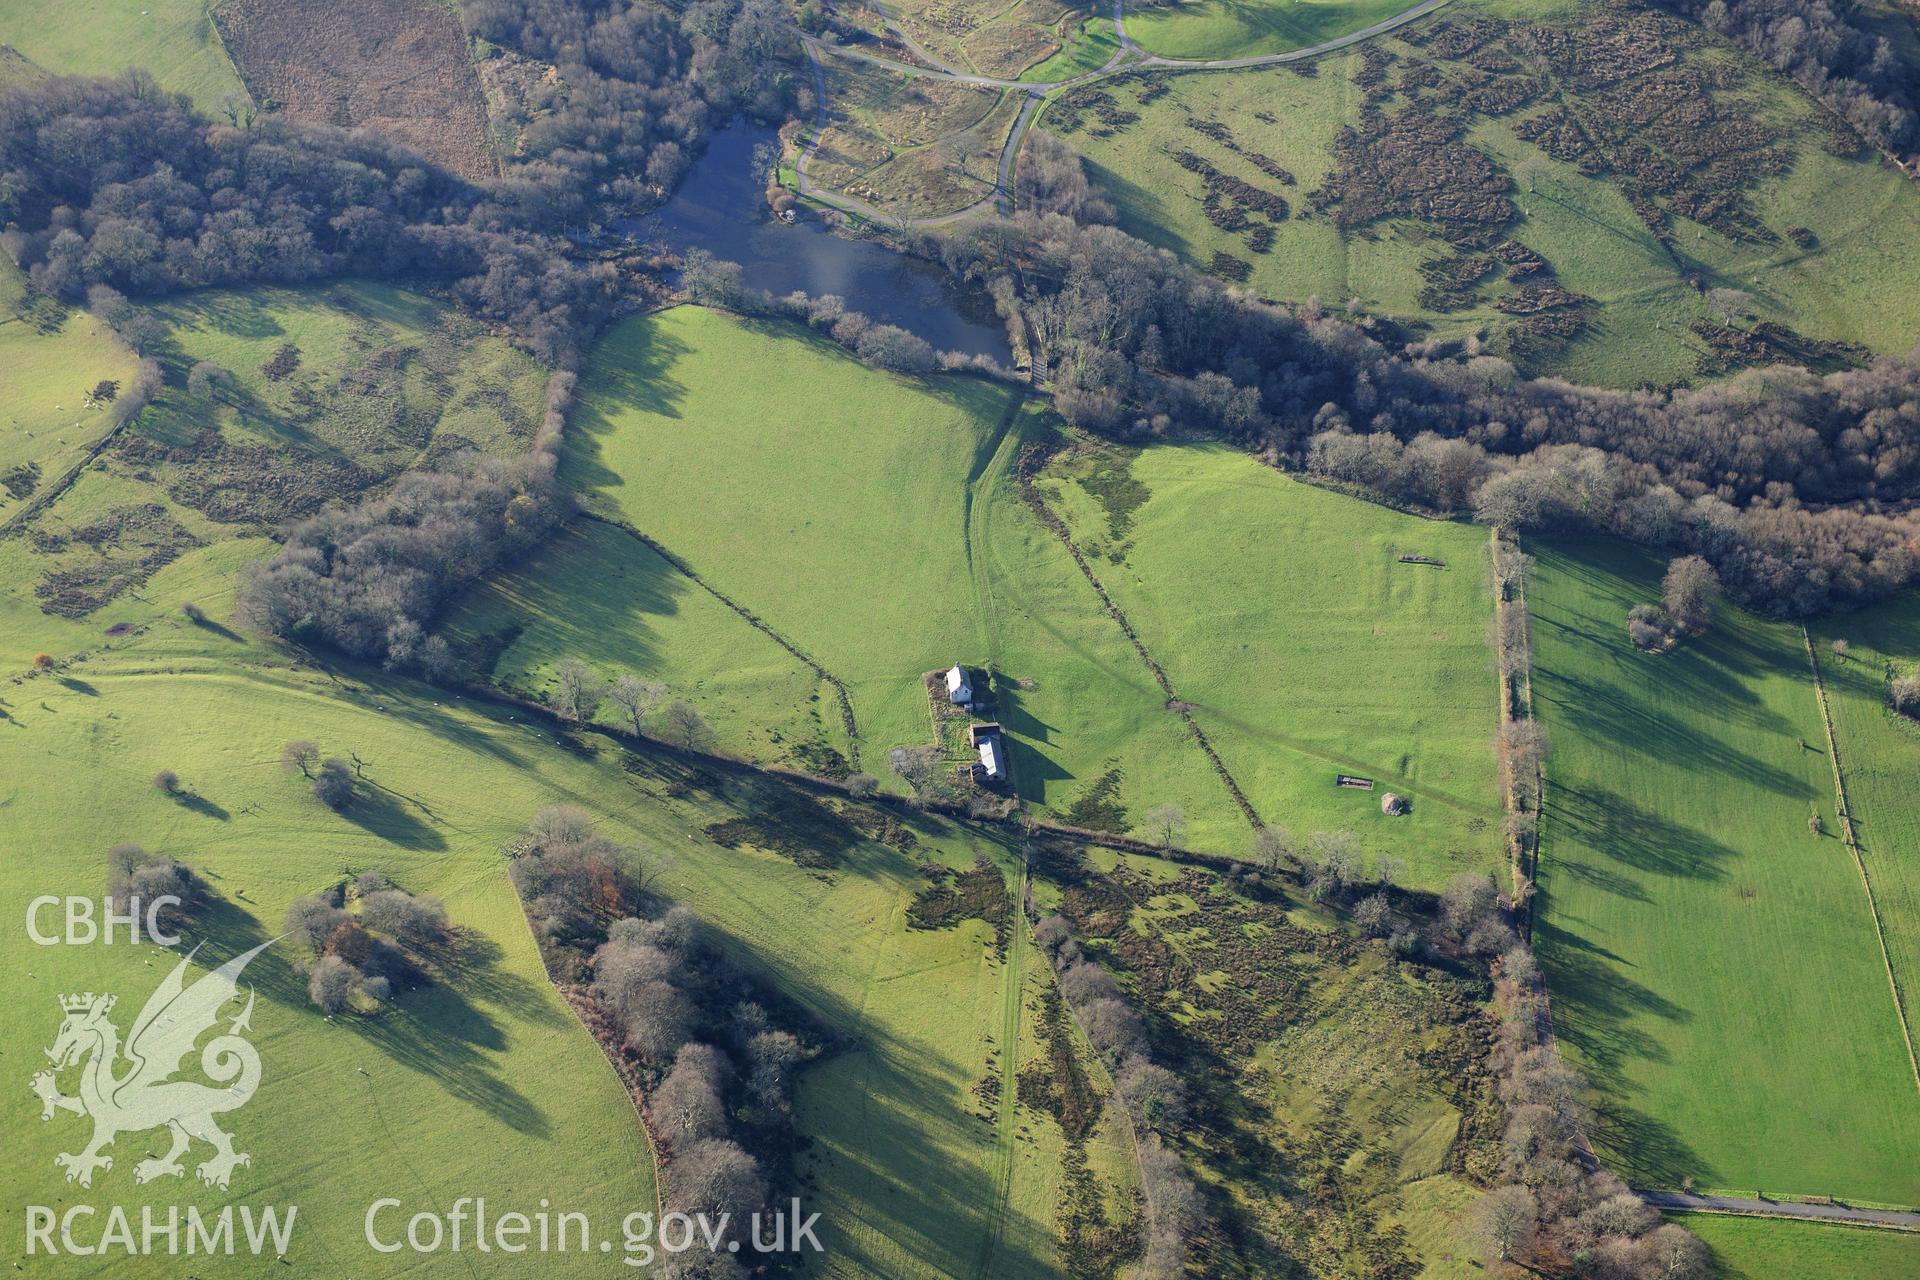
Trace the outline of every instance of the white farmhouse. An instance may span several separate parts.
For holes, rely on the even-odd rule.
[[[973,701],[973,692],[969,674],[962,665],[956,664],[946,674],[946,682],[951,703],[960,706],[970,705]]]

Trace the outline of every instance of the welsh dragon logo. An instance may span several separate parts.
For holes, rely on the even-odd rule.
[[[60,1110],[93,1119],[93,1137],[81,1152],[55,1155],[68,1180],[90,1188],[96,1170],[112,1170],[113,1158],[102,1153],[118,1135],[165,1127],[172,1143],[164,1157],[143,1159],[134,1169],[136,1183],[183,1175],[181,1159],[195,1138],[215,1148],[211,1157],[197,1166],[198,1177],[208,1185],[226,1189],[235,1167],[252,1163],[248,1155],[234,1150],[232,1136],[215,1124],[214,1116],[240,1108],[255,1094],[262,1073],[258,1052],[241,1033],[249,1030],[255,995],[249,987],[245,1009],[200,1050],[200,1068],[214,1085],[174,1078],[204,1032],[215,1027],[222,1009],[238,996],[238,979],[247,965],[269,942],[234,957],[189,987],[184,983],[191,955],[181,960],[143,1006],[122,1046],[118,1029],[109,1017],[117,998],[89,992],[60,998],[65,1017],[53,1046],[46,1053],[54,1068],[34,1074],[30,1086],[42,1103],[41,1119],[50,1121]],[[55,1074],[82,1063],[77,1097],[60,1094]]]

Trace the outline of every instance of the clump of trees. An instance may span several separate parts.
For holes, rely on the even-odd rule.
[[[648,861],[639,850],[624,847],[599,832],[591,815],[576,805],[556,805],[537,811],[524,835],[507,850],[513,878],[548,969],[558,981],[584,982],[591,972],[590,957],[607,935],[608,923],[627,914],[642,898],[649,875]]]
[[[1675,642],[1680,626],[1667,612],[1653,605],[1639,604],[1629,609],[1627,625],[1630,640],[1639,649],[1649,652],[1657,652],[1665,649]]]
[[[1920,672],[1894,678],[1889,684],[1889,699],[1892,706],[1897,712],[1920,720]]]
[[[122,914],[138,910],[144,920],[149,907],[163,896],[179,899],[158,912],[154,919],[166,932],[175,933],[205,905],[208,897],[205,882],[185,865],[166,855],[151,853],[136,843],[121,843],[108,850],[107,893],[113,909]]]
[[[565,225],[531,183],[482,189],[431,166],[403,147],[367,133],[267,118],[250,129],[215,123],[196,113],[184,96],[162,92],[145,72],[133,71],[114,81],[52,79],[0,98],[0,220],[8,223],[3,245],[44,294],[77,303],[96,285],[140,295],[204,286],[294,282],[351,275],[440,280],[474,311],[512,328],[535,355],[550,363],[571,363],[587,330],[608,310],[618,283],[611,267],[575,265],[549,233]],[[114,404],[115,416],[136,414],[146,375],[142,372]],[[103,294],[110,324],[119,308]]]
[[[1052,965],[1061,995],[1112,1073],[1115,1090],[1141,1137],[1142,1190],[1147,1208],[1146,1253],[1138,1273],[1153,1280],[1170,1280],[1185,1273],[1191,1237],[1205,1224],[1206,1214],[1199,1188],[1176,1154],[1165,1146],[1162,1135],[1179,1137],[1190,1111],[1185,1085],[1178,1074],[1153,1060],[1150,1030],[1106,969],[1085,955],[1067,920],[1056,913],[1035,923],[1033,935]]]
[[[471,0],[461,10],[473,34],[553,68],[521,110],[519,139],[496,200],[518,217],[551,225],[588,226],[610,212],[635,213],[656,203],[675,187],[703,146],[709,130],[743,112],[765,122],[785,118],[798,82],[783,64],[799,54],[785,14],[776,0],[706,0],[683,10],[639,0]]]
[[[1722,594],[1719,577],[1707,559],[1696,555],[1675,558],[1664,575],[1661,606],[1642,604],[1633,606],[1628,613],[1627,626],[1631,642],[1642,651],[1657,652],[1671,647],[1683,633],[1702,634],[1711,628]]]
[[[1920,366],[1899,359],[1823,376],[1796,369],[1753,370],[1710,388],[1617,392],[1518,376],[1511,365],[1468,344],[1398,342],[1391,326],[1359,317],[1337,318],[1312,302],[1294,309],[1262,305],[1119,231],[1060,213],[1024,211],[1013,222],[918,239],[917,247],[962,283],[987,290],[1004,317],[1030,331],[1053,371],[1056,407],[1077,426],[1114,436],[1143,440],[1178,433],[1212,436],[1423,507],[1472,511],[1487,523],[1518,530],[1601,530],[1710,562],[1733,594],[1757,608],[1792,617],[1883,596],[1915,578],[1920,528],[1910,516],[1883,514],[1920,495],[1920,457],[1900,425],[1920,414]]]
[[[328,1015],[373,1008],[390,1000],[396,987],[418,983],[424,971],[415,960],[445,943],[450,931],[449,917],[437,898],[407,894],[381,872],[368,871],[351,880],[295,900],[285,916],[285,930],[305,947],[309,998]]]
[[[1499,1182],[1485,1193],[1469,1214],[1465,1231],[1492,1265],[1528,1265],[1549,1259],[1569,1259],[1577,1274],[1633,1280],[1702,1280],[1712,1274],[1711,1256],[1702,1243],[1681,1227],[1668,1225],[1615,1175],[1598,1170],[1585,1145],[1584,1131],[1591,1122],[1587,1081],[1559,1055],[1546,1036],[1548,1021],[1545,991],[1535,957],[1513,926],[1514,902],[1503,900],[1493,878],[1462,874],[1444,888],[1430,937],[1437,949],[1491,959],[1501,1026],[1493,1060],[1505,1115]]]
[[[1913,73],[1884,38],[1864,23],[1865,15],[1850,8],[1842,12],[1824,0],[1665,0],[1667,7],[1726,38],[1785,73],[1875,145],[1903,159],[1912,159],[1920,142],[1910,78]]]
[[[642,1096],[649,1129],[665,1166],[664,1197],[671,1212],[730,1214],[738,1229],[767,1200],[770,1186],[789,1184],[796,1147],[791,1090],[797,1069],[822,1049],[808,1017],[765,989],[716,944],[689,909],[651,898],[636,856],[598,833],[591,815],[575,806],[556,806],[538,811],[523,838],[511,851],[514,880],[555,981],[585,984],[603,1024],[594,1028],[618,1053],[629,1082]]]
[[[388,492],[353,507],[330,509],[293,526],[278,554],[251,569],[236,606],[236,616],[249,626],[302,642],[327,644],[351,655],[445,676],[453,662],[446,641],[427,632],[439,608],[463,585],[532,547],[565,516],[569,504],[555,477],[556,454],[539,452],[512,463],[469,455],[447,471],[406,473]]]

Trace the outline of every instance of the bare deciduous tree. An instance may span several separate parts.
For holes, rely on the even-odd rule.
[[[1503,1186],[1488,1192],[1473,1207],[1470,1218],[1473,1231],[1490,1259],[1502,1263],[1513,1260],[1532,1240],[1538,1221],[1537,1203],[1532,1193],[1522,1186]]]
[[[1187,824],[1186,815],[1180,806],[1172,804],[1162,804],[1148,812],[1143,821],[1145,828],[1152,833],[1154,840],[1167,850],[1172,850],[1176,842],[1184,836]]]
[[[643,721],[665,694],[665,687],[657,682],[649,681],[628,672],[617,678],[609,688],[606,695],[624,714],[635,736],[641,734]]]
[[[604,681],[584,662],[575,658],[560,660],[555,669],[555,688],[549,692],[549,702],[556,714],[569,721],[578,723],[592,718],[605,691]]]
[[[316,744],[307,740],[294,740],[286,743],[281,752],[281,760],[284,768],[291,772],[297,770],[304,777],[312,778],[313,767],[319,762],[320,754]]]
[[[1696,634],[1710,627],[1722,593],[1720,579],[1711,565],[1701,556],[1687,556],[1673,559],[1663,580],[1663,602],[1668,613],[1682,626]]]

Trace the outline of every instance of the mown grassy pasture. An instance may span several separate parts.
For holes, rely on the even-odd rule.
[[[233,94],[244,103],[248,97],[213,28],[206,0],[143,0],[138,4],[109,0],[67,0],[55,5],[33,0],[0,0],[0,40],[51,74],[110,76],[137,66],[151,72],[164,89],[187,93],[202,110],[218,115],[223,100]]]
[[[1492,607],[1483,530],[1462,524],[1423,520],[1291,479],[1225,447],[1154,446],[1134,453],[1091,446],[1053,462],[1044,483],[1100,576],[1265,821],[1296,833],[1351,828],[1370,851],[1400,857],[1418,885],[1437,886],[1457,871],[1492,868],[1501,857],[1501,815],[1490,743],[1497,724],[1497,688],[1485,636]],[[1233,848],[1251,838],[1244,817],[1225,807],[1190,816],[1198,846]],[[1412,813],[1395,819],[1380,812],[1388,790],[1411,799]],[[1336,786],[1342,772],[1376,780],[1372,791]],[[1445,567],[1399,562],[1407,554],[1439,558]]]
[[[470,592],[446,625],[445,635],[476,662],[476,676],[540,695],[554,687],[556,664],[569,657],[587,662],[609,680],[629,672],[665,686],[664,699],[686,699],[714,731],[713,745],[752,759],[821,767],[828,751],[848,755],[834,691],[803,664],[627,531],[608,524],[580,520],[558,534],[533,555]],[[622,713],[607,706],[600,719],[613,724]]]
[[[1893,711],[1888,695],[1891,679],[1912,673],[1920,663],[1920,600],[1909,595],[1867,610],[1821,620],[1812,630],[1832,716],[1856,837],[1885,932],[1890,960],[1902,992],[1910,1034],[1920,1016],[1913,1001],[1920,996],[1920,815],[1913,807],[1913,781],[1920,776],[1920,724]],[[1833,651],[1835,640],[1848,646],[1843,654]]]
[[[1920,1272],[1920,1233],[1815,1223],[1709,1214],[1678,1214],[1671,1217],[1708,1244],[1725,1280],[1842,1280],[1854,1277],[1906,1276]]]
[[[1691,1176],[1700,1187],[1822,1195],[1908,1205],[1920,1197],[1911,1153],[1920,1139],[1913,1084],[1860,879],[1836,829],[1833,780],[1807,655],[1799,629],[1725,608],[1712,631],[1660,654],[1641,653],[1628,642],[1624,619],[1631,605],[1658,600],[1662,563],[1644,552],[1605,541],[1534,543],[1535,707],[1551,738],[1535,937],[1552,993],[1555,1034],[1599,1089],[1595,1144],[1634,1186],[1672,1187]]]
[[[1275,300],[1341,305],[1349,299],[1444,338],[1478,333],[1527,370],[1600,385],[1670,385],[1716,374],[1715,350],[1699,328],[1722,322],[1707,291],[1728,288],[1746,295],[1738,330],[1778,323],[1815,342],[1855,343],[1874,353],[1903,353],[1920,333],[1920,304],[1904,245],[1920,234],[1920,198],[1904,178],[1864,150],[1843,156],[1831,149],[1827,114],[1797,89],[1733,50],[1672,35],[1675,60],[1658,75],[1701,76],[1718,86],[1700,93],[1724,128],[1758,127],[1741,145],[1745,175],[1732,183],[1757,229],[1702,225],[1675,203],[1659,235],[1629,204],[1628,153],[1616,147],[1598,169],[1555,158],[1527,135],[1557,110],[1591,122],[1622,111],[1598,86],[1574,82],[1509,33],[1467,52],[1451,42],[1483,15],[1567,26],[1577,45],[1599,47],[1607,38],[1599,8],[1519,15],[1483,3],[1459,3],[1357,51],[1316,60],[1312,67],[1116,80],[1079,90],[1050,105],[1040,124],[1083,151],[1093,177],[1114,196],[1123,228]],[[1424,97],[1464,123],[1463,145],[1492,160],[1516,211],[1503,234],[1544,263],[1546,273],[1511,277],[1516,286],[1551,278],[1588,303],[1574,334],[1537,342],[1527,328],[1548,318],[1509,310],[1498,268],[1451,293],[1423,287],[1423,273],[1454,262],[1440,226],[1402,211],[1344,228],[1312,198],[1339,176],[1334,143],[1342,128],[1363,129],[1369,100],[1389,117]],[[1288,202],[1289,212],[1277,220],[1237,201],[1222,183],[1239,182]],[[1725,180],[1704,164],[1684,181],[1723,199]],[[1402,182],[1459,181],[1458,173],[1402,173]],[[1255,156],[1281,166],[1295,182],[1280,182]],[[1445,165],[1416,147],[1409,164]],[[1535,95],[1512,107],[1504,93]]]
[[[1150,53],[1169,58],[1201,59],[1233,58],[1290,51],[1313,46],[1374,24],[1410,6],[1402,0],[1198,0],[1194,3],[1152,6],[1127,15],[1128,36]]]
[[[960,661],[996,671],[997,713],[1011,735],[1013,771],[1022,795],[1063,814],[1111,773],[1120,812],[1106,811],[1107,825],[1126,831],[1156,804],[1225,805],[1226,799],[1119,631],[1056,539],[1019,502],[1010,468],[1020,445],[1048,427],[1044,412],[1021,411],[1010,388],[976,379],[907,380],[876,372],[796,328],[754,324],[690,307],[624,323],[605,340],[581,389],[564,472],[592,509],[626,521],[658,542],[848,686],[857,723],[863,768],[887,779],[888,751],[931,744],[933,731],[922,674]],[[733,741],[754,744],[748,721],[780,730],[812,712],[793,703],[798,690],[766,685],[742,692]],[[711,615],[712,632],[689,612],[684,680],[736,631],[735,615]],[[572,657],[528,625],[524,663]],[[576,655],[618,666],[618,639]],[[837,722],[823,704],[830,743]]]

